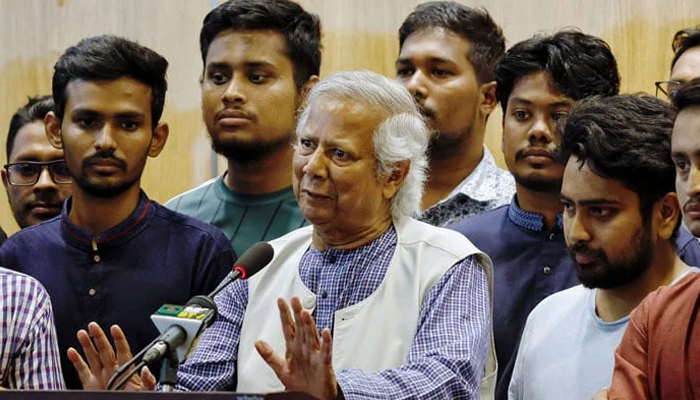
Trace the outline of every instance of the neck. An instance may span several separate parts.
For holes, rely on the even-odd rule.
[[[390,228],[392,221],[390,214],[385,220],[378,221],[370,226],[350,231],[316,225],[314,225],[312,240],[313,247],[320,251],[323,251],[329,248],[348,250],[357,248],[373,241],[378,238]]]
[[[430,173],[425,186],[421,204],[422,210],[429,208],[438,202],[443,199],[474,171],[482,159],[484,154],[482,136],[471,134],[466,136],[462,142],[453,146],[447,146],[439,150],[435,149],[431,149],[429,164],[429,169]]]
[[[239,162],[232,159],[228,159],[228,173],[225,179],[225,183],[233,192],[244,194],[264,194],[276,192],[288,187],[292,185],[292,166],[293,150],[291,146],[284,146],[263,159],[246,162]]]
[[[127,219],[134,211],[138,204],[140,197],[140,183],[136,182],[131,188],[117,196],[110,198],[101,198],[88,195],[73,183],[73,193],[71,207],[68,215],[71,222],[77,226],[90,232],[95,236],[113,227]]]
[[[634,308],[651,292],[662,286],[668,285],[688,270],[688,266],[678,257],[670,242],[666,241],[662,249],[655,249],[655,254],[652,263],[642,276],[635,281],[619,287],[608,289],[598,289],[596,295],[596,312],[603,321],[609,322],[618,320],[629,315]]]
[[[563,212],[563,205],[560,199],[559,192],[538,192],[525,188],[516,182],[516,197],[518,202],[518,206],[524,211],[541,215],[544,217],[546,228],[551,229],[557,227],[557,216]]]

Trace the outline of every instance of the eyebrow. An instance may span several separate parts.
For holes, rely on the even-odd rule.
[[[607,199],[603,198],[593,199],[582,200],[577,202],[574,201],[568,197],[560,193],[560,199],[569,203],[576,204],[583,206],[609,205],[617,205],[621,203],[616,200]]]
[[[674,158],[688,158],[688,156],[685,152],[681,151],[676,151],[671,153],[671,157]],[[693,157],[700,157],[700,147],[699,149],[695,149],[691,154],[690,156]]]
[[[575,103],[572,101],[567,100],[563,100],[561,101],[549,104],[546,106],[552,108],[566,106],[571,106]],[[510,99],[509,99],[508,103],[517,103],[529,105],[535,104],[533,102],[527,99],[519,97],[514,97]]]
[[[243,65],[248,68],[258,68],[262,67],[271,68],[276,68],[276,65],[274,63],[267,61],[251,61],[249,62],[245,62]],[[207,70],[212,69],[232,69],[232,64],[227,62],[221,61],[216,61],[208,64],[207,66]]]
[[[451,60],[439,57],[431,57],[429,60],[430,63],[437,64],[447,63],[448,64],[455,64],[455,62]],[[399,64],[413,64],[413,62],[408,58],[398,58],[396,62],[397,66]]]
[[[91,109],[83,108],[77,108],[72,111],[70,115],[73,117],[78,116],[100,116],[103,115],[99,112]],[[116,114],[116,118],[136,118],[141,119],[145,118],[146,114],[145,112],[135,111],[123,111],[125,112],[120,112]]]

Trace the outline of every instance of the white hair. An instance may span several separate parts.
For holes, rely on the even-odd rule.
[[[429,140],[429,131],[412,97],[406,89],[398,83],[371,71],[362,71],[340,72],[329,76],[314,86],[309,93],[306,106],[301,115],[297,127],[297,136],[302,132],[313,104],[321,99],[330,99],[348,101],[372,107],[385,114],[385,118],[374,131],[373,140],[375,155],[377,162],[377,177],[386,177],[397,171],[400,162],[409,161],[409,171],[402,185],[391,201],[391,212],[394,219],[418,214],[423,192],[423,188],[427,175],[427,151]]]

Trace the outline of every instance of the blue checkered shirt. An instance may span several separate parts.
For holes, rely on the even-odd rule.
[[[353,369],[335,371],[337,381],[346,399],[477,399],[489,342],[490,315],[487,278],[477,258],[472,256],[453,266],[429,292],[424,300],[419,317],[419,325],[405,365],[379,372],[369,372]],[[313,314],[319,331],[327,327],[332,330],[335,311],[362,301],[375,291],[382,281],[395,251],[397,237],[393,226],[378,239],[356,249],[348,250],[328,249],[322,252],[309,247],[300,261],[300,275],[304,284],[317,295],[317,306]],[[219,308],[219,320],[202,335],[196,349],[179,369],[177,389],[190,391],[234,390],[236,386],[236,370],[239,335],[248,299],[247,282],[237,281],[215,298]]]
[[[49,297],[44,288],[34,279],[22,274],[2,268],[0,268],[0,387],[11,389],[46,390],[64,390],[64,384],[62,376],[52,310]]]

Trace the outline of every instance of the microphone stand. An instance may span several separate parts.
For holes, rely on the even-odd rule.
[[[163,392],[173,392],[177,381],[177,372],[179,365],[179,361],[176,349],[172,348],[168,353],[161,361],[161,366],[159,380]]]

